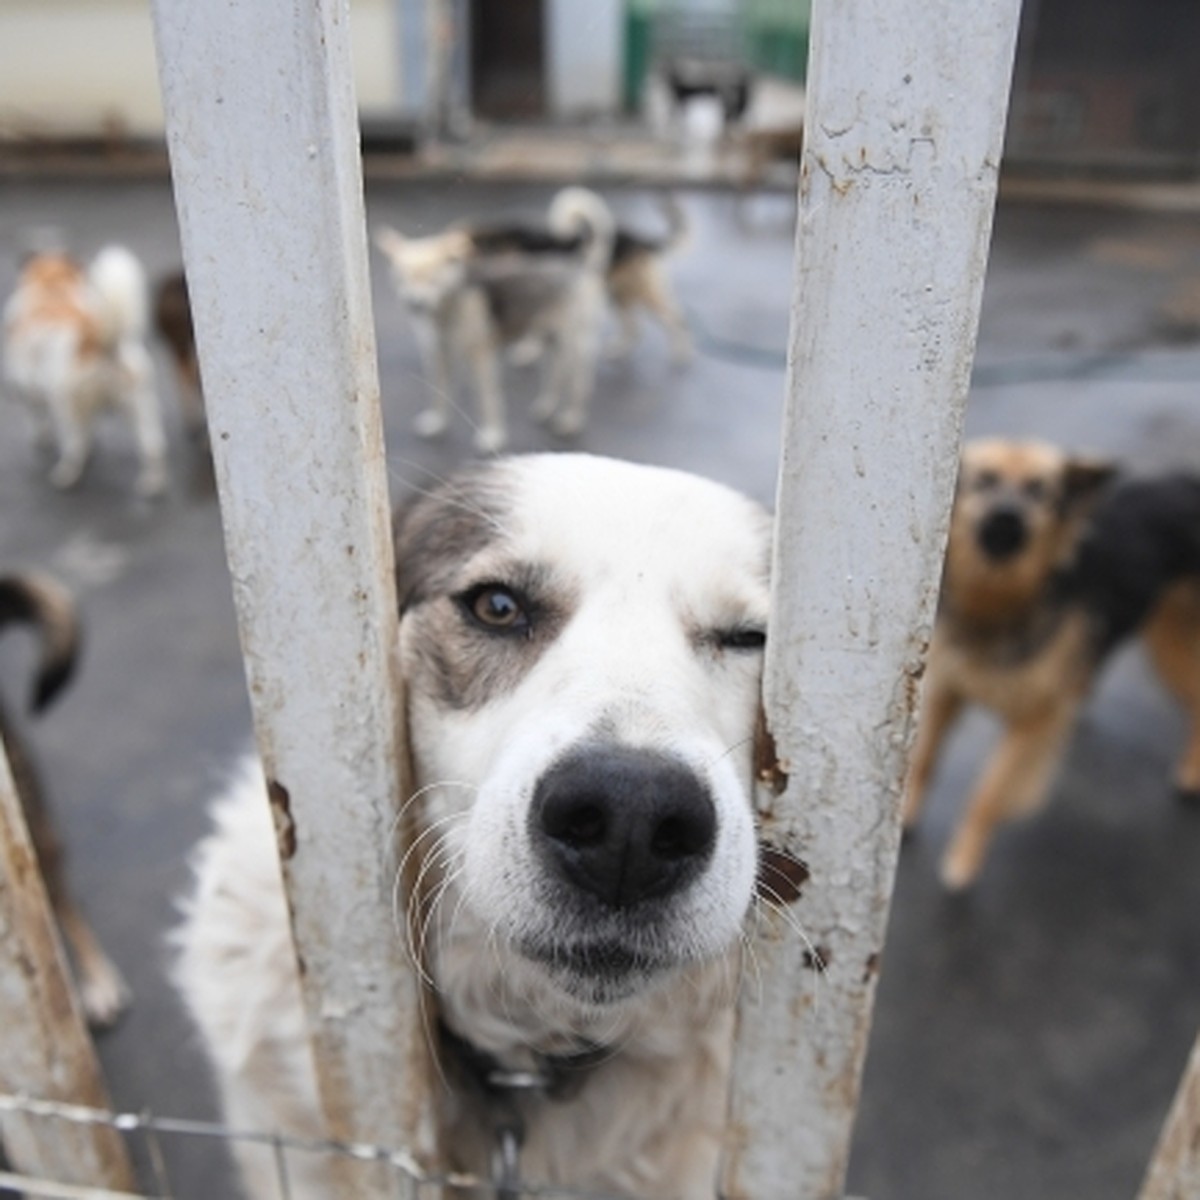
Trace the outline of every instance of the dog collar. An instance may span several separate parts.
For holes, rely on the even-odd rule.
[[[583,1042],[578,1050],[562,1055],[533,1054],[531,1067],[513,1067],[452,1031],[443,1021],[439,1021],[439,1041],[443,1062],[453,1066],[468,1085],[484,1103],[490,1113],[494,1139],[492,1162],[492,1179],[498,1200],[517,1200],[521,1192],[520,1153],[525,1137],[525,1120],[521,1104],[523,1097],[538,1097],[554,1101],[564,1101],[576,1095],[591,1071],[611,1054],[611,1048],[590,1042]]]

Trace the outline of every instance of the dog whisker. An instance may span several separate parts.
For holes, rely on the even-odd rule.
[[[817,985],[814,990],[814,1011],[819,1011],[820,993],[826,970],[824,959],[820,952],[783,900],[768,887],[763,886],[762,891],[770,895],[759,894],[757,902],[780,918],[788,929],[794,932],[807,949],[813,969],[816,973]]]
[[[415,837],[394,871],[395,889],[402,889],[405,876],[405,872],[411,857],[419,851],[422,842],[433,836],[436,842],[442,835],[443,830],[451,823],[465,819],[465,812],[447,815],[429,824]],[[415,882],[411,890],[413,895],[420,895]],[[418,880],[423,871],[418,874]]]
[[[478,516],[492,527],[497,533],[507,537],[512,536],[512,531],[504,525],[491,513],[466,499],[462,487],[452,478],[448,478],[419,462],[393,453],[388,455],[389,469],[392,476],[405,486],[420,491],[420,486],[403,477],[398,471],[391,468],[391,463],[395,462],[419,471],[448,492],[451,499],[462,510]],[[420,494],[427,495],[435,494],[425,491]]]
[[[504,537],[510,536],[508,531],[498,522],[494,516],[454,494],[439,493],[416,484],[394,469],[388,464],[388,474],[406,488],[422,496],[442,502],[478,517]]]
[[[466,409],[455,401],[452,387],[446,386],[439,386],[435,378],[423,371],[418,371],[411,368],[402,368],[402,374],[421,383],[435,396],[462,418],[478,434],[479,426]]]

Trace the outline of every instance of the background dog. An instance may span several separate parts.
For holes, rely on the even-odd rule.
[[[665,271],[666,260],[685,246],[690,235],[686,214],[676,198],[669,193],[663,193],[663,209],[668,228],[662,236],[651,236],[617,223],[605,272],[606,293],[620,324],[620,338],[611,350],[614,357],[628,357],[638,337],[638,310],[645,310],[662,325],[671,342],[673,359],[678,365],[688,362],[693,354],[690,333]],[[461,227],[470,234],[475,252],[483,254],[514,253],[529,255],[563,253],[579,249],[578,219],[574,211],[574,188],[559,193],[550,205],[546,229],[526,223],[468,223]]]
[[[81,1001],[88,1023],[101,1028],[113,1025],[129,1003],[129,992],[121,976],[72,899],[66,885],[62,846],[30,755],[14,724],[0,703],[0,733],[51,903],[75,965]],[[68,592],[45,575],[26,573],[0,577],[0,631],[12,623],[29,624],[39,635],[40,653],[32,700],[32,710],[40,712],[57,697],[73,675],[80,639],[76,610]]]
[[[202,443],[207,442],[207,428],[198,356],[186,277],[183,271],[177,271],[162,278],[155,289],[154,320],[156,330],[168,348],[175,371],[185,431],[192,441]]]
[[[1001,741],[983,773],[943,859],[941,873],[947,887],[961,890],[976,879],[997,824],[1033,813],[1042,806],[1081,709],[1109,652],[1130,636],[1143,632],[1160,675],[1190,713],[1193,731],[1176,779],[1182,793],[1200,796],[1200,478],[1182,476],[1114,482],[1114,465],[1071,457],[1044,443],[985,440],[966,446],[951,524],[941,595],[905,803],[905,827],[915,826],[942,741],[965,705],[974,702],[995,711],[1005,726]]]
[[[500,354],[505,348],[534,344],[545,347],[544,379],[532,414],[562,437],[577,434],[584,426],[594,378],[604,306],[604,273],[611,256],[615,230],[611,213],[598,195],[576,187],[559,196],[561,231],[572,236],[564,247],[537,253],[511,246],[502,251],[481,252],[466,228],[412,240],[386,227],[376,231],[375,242],[391,266],[392,278],[412,317],[433,383],[434,403],[418,417],[417,433],[435,437],[447,428],[451,406],[452,362],[461,359],[469,367],[478,401],[477,449],[485,454],[499,450],[507,441],[506,409],[500,381]]]
[[[522,1177],[552,1185],[678,1200],[712,1200],[723,1123],[742,925],[753,902],[758,855],[749,786],[768,596],[769,518],[755,503],[719,485],[677,472],[579,455],[544,455],[484,463],[413,503],[399,524],[397,549],[401,655],[414,760],[422,893],[411,937],[435,985],[440,1012],[445,1144],[456,1167],[486,1175],[495,1144],[496,1090],[480,1081],[517,1068],[546,1078],[544,1087],[504,1096],[525,1125]],[[319,1136],[321,1126],[262,772],[247,763],[214,808],[216,831],[199,849],[197,886],[179,936],[178,982],[215,1064],[228,1123]],[[277,1197],[270,1151],[241,1148],[238,1157],[250,1197]],[[290,1164],[291,1195],[308,1199],[332,1194],[311,1155]]]
[[[93,423],[99,410],[111,407],[123,412],[132,425],[142,462],[136,490],[146,497],[163,492],[167,479],[165,439],[156,397],[152,362],[145,344],[147,308],[145,275],[136,257],[123,247],[111,246],[101,251],[86,270],[64,253],[43,253],[32,256],[21,270],[16,289],[4,309],[4,373],[9,386],[30,406],[38,445],[56,445],[58,458],[48,477],[56,488],[76,486],[90,456]]]

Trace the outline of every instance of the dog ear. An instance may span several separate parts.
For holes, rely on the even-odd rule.
[[[1118,471],[1116,463],[1107,459],[1084,457],[1071,457],[1065,464],[1063,474],[1063,504],[1066,509],[1074,509],[1090,504],[1113,479]]]

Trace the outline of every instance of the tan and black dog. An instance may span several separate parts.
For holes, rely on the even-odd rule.
[[[1108,654],[1125,639],[1140,633],[1164,682],[1192,717],[1190,740],[1175,777],[1181,796],[1200,798],[1200,476],[1118,481],[1112,463],[1073,457],[1046,443],[992,439],[970,443],[964,451],[918,732],[905,801],[905,828],[915,826],[943,739],[965,706],[976,703],[993,711],[1005,725],[1001,739],[975,787],[941,864],[942,882],[952,890],[967,888],[976,879],[997,825],[1036,812],[1045,801],[1079,713]]]
[[[10,764],[17,795],[24,812],[47,892],[76,968],[81,1003],[90,1025],[100,1029],[111,1025],[118,1019],[130,1000],[127,986],[71,897],[65,882],[62,845],[29,751],[0,704],[0,739]],[[13,623],[33,626],[39,638],[39,658],[31,707],[40,712],[58,696],[73,674],[81,637],[75,606],[65,589],[45,575],[29,572],[0,576],[0,630]]]

